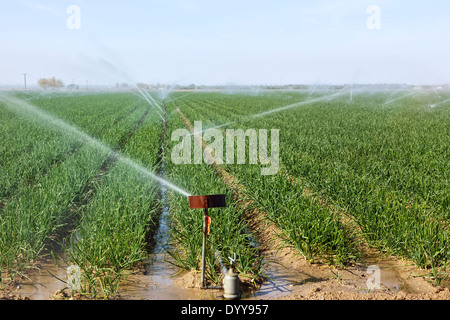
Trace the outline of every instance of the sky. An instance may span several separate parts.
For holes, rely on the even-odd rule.
[[[431,84],[450,84],[450,2],[443,0],[418,1],[412,0],[324,0],[320,1],[212,0],[130,0],[126,1],[82,0],[0,0],[0,85],[24,86],[24,72],[29,86],[36,85],[39,78],[57,77],[67,84],[88,85],[113,85],[120,83],[223,85],[254,85],[382,83]]]

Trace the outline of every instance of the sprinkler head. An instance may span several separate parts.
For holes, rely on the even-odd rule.
[[[192,209],[203,209],[207,208],[226,207],[225,195],[202,195],[198,196],[189,196],[189,208]]]

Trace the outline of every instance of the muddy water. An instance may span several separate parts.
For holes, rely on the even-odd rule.
[[[142,300],[207,300],[222,299],[223,290],[202,290],[195,288],[183,288],[175,283],[177,268],[167,261],[168,257],[164,253],[165,245],[160,245],[159,250],[153,254],[151,260],[146,261],[147,275],[130,275],[121,287],[120,294],[124,299]],[[285,297],[301,290],[306,290],[312,285],[320,283],[329,278],[310,273],[306,270],[300,272],[275,263],[267,263],[265,269],[266,275],[271,278],[255,293],[242,295],[241,299],[260,300],[268,300]],[[26,280],[16,283],[12,293],[34,300],[49,300],[54,293],[67,285],[60,280],[67,281],[66,267],[59,267],[51,260],[41,262],[41,270],[33,272],[30,276],[30,281]],[[401,274],[398,267],[388,260],[375,259],[371,261],[366,261],[365,265],[376,265],[379,269],[379,285],[384,288],[388,288],[392,293],[401,290],[407,292],[411,291]],[[355,285],[361,290],[367,289],[366,284],[369,275],[365,278],[360,278]]]
[[[220,292],[217,290],[200,290],[196,289],[182,288],[176,285],[174,275],[178,270],[166,261],[164,253],[160,253],[155,255],[153,260],[146,265],[148,275],[130,276],[121,288],[120,292],[122,296],[128,299],[139,300],[139,299],[150,300],[207,300],[218,299]]]
[[[161,299],[170,300],[210,300],[223,299],[224,290],[218,289],[210,289],[202,290],[198,288],[183,288],[176,284],[175,281],[177,276],[173,276],[180,270],[168,263],[163,253],[159,253],[152,262],[149,262],[147,266],[148,275],[130,277],[129,282],[122,287],[121,293],[132,299],[144,299],[157,300]],[[277,271],[276,266],[272,266],[267,272],[272,279],[264,284],[257,292],[249,294],[242,294],[241,299],[250,299],[248,300],[261,299],[268,300],[289,294],[291,285],[300,281],[297,274],[276,273]]]
[[[50,259],[46,259],[41,261],[40,262],[40,270],[32,271],[29,276],[29,279],[17,280],[14,286],[11,290],[13,294],[28,298],[32,300],[48,300],[57,291],[64,288],[66,283],[62,282],[67,280],[67,268],[58,267],[54,261]]]
[[[223,290],[206,290],[181,288],[175,284],[173,275],[178,271],[164,259],[164,255],[160,252],[153,262],[148,264],[147,269],[150,275],[135,277],[129,285],[124,286],[122,292],[133,299],[147,299],[156,300],[161,299],[176,300],[180,299],[184,300],[193,299],[198,300],[223,299]],[[298,293],[299,289],[307,291],[310,286],[328,279],[330,277],[321,275],[309,273],[307,270],[301,271],[290,269],[282,265],[275,263],[267,263],[265,267],[265,274],[269,277],[268,281],[264,283],[258,291],[251,293],[242,293],[241,300],[271,300],[288,296],[294,293]],[[372,265],[376,265],[379,269],[378,285],[383,289],[387,289],[391,292],[397,292],[401,290],[408,292],[410,291],[404,280],[399,272],[397,266],[388,260],[382,260],[378,259],[375,261],[367,261],[367,266]],[[369,273],[366,278],[360,278],[355,284],[355,290],[363,291],[367,289],[367,281]]]
[[[389,290],[395,292],[401,290],[407,292],[411,292],[411,289],[407,283],[406,279],[400,274],[401,266],[398,261],[394,262],[389,259],[382,259],[375,257],[365,257],[365,263],[368,267],[373,266],[379,269],[379,278],[378,283],[381,288],[385,287]],[[372,276],[374,277],[378,274],[371,272]]]

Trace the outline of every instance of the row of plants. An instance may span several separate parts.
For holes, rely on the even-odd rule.
[[[196,165],[184,164],[174,164],[170,158],[170,153],[165,155],[167,160],[167,168],[166,173],[171,181],[193,195],[225,194],[227,207],[209,209],[209,214],[211,218],[210,233],[207,238],[206,265],[206,277],[209,282],[216,285],[220,283],[223,278],[222,270],[230,268],[231,262],[229,257],[237,259],[232,266],[244,277],[255,284],[263,278],[263,266],[264,262],[258,248],[253,241],[254,237],[249,228],[245,216],[245,211],[238,204],[239,199],[234,198],[234,192],[222,179],[218,174],[215,168],[204,163]],[[169,198],[171,225],[171,240],[172,248],[168,250],[174,264],[183,270],[198,272],[201,268],[201,260],[203,231],[203,210],[197,210],[189,209],[188,197],[170,191]],[[166,149],[170,151],[178,141],[171,141],[171,133],[177,129],[186,129],[186,125],[178,115],[169,118],[166,139]],[[168,115],[176,109],[173,104],[167,103]]]
[[[310,261],[327,261],[333,264],[345,265],[357,259],[359,255],[357,249],[357,242],[354,233],[343,225],[337,215],[317,201],[312,201],[310,197],[304,196],[302,188],[295,188],[293,183],[283,175],[265,176],[260,175],[261,165],[248,165],[248,154],[246,164],[240,165],[223,165],[226,169],[236,177],[244,186],[246,190],[244,197],[253,202],[256,207],[267,214],[266,218],[275,223],[281,231],[278,235],[288,244],[296,248],[303,257]],[[222,106],[217,103],[217,94],[215,100],[211,104],[203,102],[201,107],[185,104],[181,101],[177,103],[178,107],[184,111],[186,117],[203,121],[205,127],[214,127],[218,124],[213,122],[208,118],[222,118],[218,110],[223,110]],[[234,129],[243,128],[238,124],[232,124],[223,129],[225,135],[226,129]],[[261,121],[253,129],[268,128]],[[208,115],[204,115],[204,110],[208,110]],[[234,147],[237,153],[237,142]],[[248,140],[246,148],[248,151]],[[244,130],[250,128],[246,126]],[[247,108],[238,108],[247,110]]]
[[[447,218],[449,213],[449,189],[448,178],[450,174],[448,165],[450,140],[448,126],[450,113],[444,108],[430,111],[422,99],[409,99],[399,100],[384,108],[377,107],[378,101],[363,96],[351,105],[337,103],[311,106],[302,112],[296,112],[295,116],[302,125],[288,132],[302,138],[286,140],[286,155],[284,159],[286,170],[292,177],[298,177],[304,181],[323,198],[327,198],[350,214],[359,225],[369,243],[380,249],[412,260],[420,267],[435,270],[439,267],[446,268],[449,257]]]
[[[134,127],[148,107],[134,98],[134,104],[123,104],[122,100],[104,96],[92,96],[89,103],[78,105],[76,97],[66,97],[55,99],[44,97],[35,100],[32,105],[22,101],[9,100],[2,105],[2,112],[8,111],[11,122],[18,124],[14,134],[29,140],[28,145],[34,144],[32,152],[35,159],[60,157],[61,161],[54,161],[46,167],[46,160],[41,160],[35,169],[38,173],[34,175],[24,175],[21,183],[17,184],[16,193],[10,193],[10,197],[3,202],[0,219],[0,265],[2,269],[2,279],[13,280],[16,274],[22,274],[24,269],[32,266],[35,260],[51,242],[57,232],[71,219],[74,211],[94,177],[98,174],[110,155],[110,151],[106,145],[113,147],[118,146],[123,139]],[[67,122],[103,139],[104,147],[83,135],[77,135],[72,127],[61,122],[49,121],[52,114],[61,116]],[[5,165],[20,168],[27,163],[28,155],[22,155],[15,158],[4,157]],[[35,117],[20,111],[24,107],[45,110],[45,116]],[[60,148],[66,144],[77,148],[70,152],[63,153]],[[17,181],[17,176],[3,176],[6,181]],[[38,139],[45,136],[54,137],[46,143]],[[15,144],[9,144],[8,153],[15,149]],[[16,107],[18,116],[10,113]],[[11,136],[10,131],[6,129],[5,135]],[[71,113],[80,115],[71,119]],[[22,149],[24,144],[18,144],[17,148]],[[22,133],[18,128],[26,128]],[[59,125],[48,126],[55,123]],[[47,148],[41,147],[43,143]],[[32,139],[38,137],[37,141]]]

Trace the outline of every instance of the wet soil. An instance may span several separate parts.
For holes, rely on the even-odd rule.
[[[405,261],[399,260],[395,257],[374,256],[363,263],[355,264],[344,269],[334,269],[328,265],[312,264],[297,255],[289,247],[278,250],[269,250],[265,252],[266,258],[265,273],[268,277],[264,283],[255,288],[241,276],[241,299],[246,300],[450,300],[450,290],[446,287],[436,287],[424,278],[416,275],[424,272]],[[200,276],[198,272],[187,271],[177,274],[179,270],[167,262],[164,253],[159,253],[145,265],[145,272],[130,275],[123,283],[116,299],[133,300],[214,300],[223,298],[223,289],[200,289]],[[40,264],[41,270],[29,270],[28,275],[29,279],[17,279],[4,290],[0,292],[0,300],[34,300],[79,299],[76,297],[70,297],[70,292],[63,290],[66,286],[61,280],[67,280],[66,267],[57,267],[51,260]],[[372,275],[367,272],[368,265],[377,265],[380,269],[380,288],[369,290]]]

